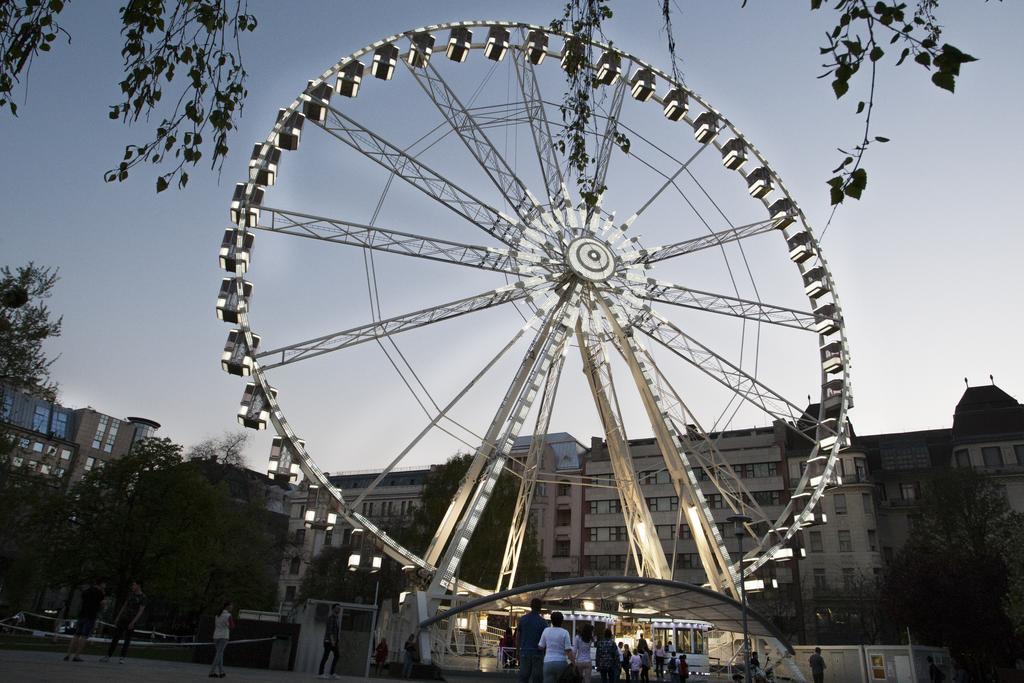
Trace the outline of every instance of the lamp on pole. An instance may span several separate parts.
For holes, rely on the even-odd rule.
[[[740,583],[742,611],[743,631],[744,671],[745,683],[751,683],[750,659],[751,651],[748,630],[748,611],[745,584],[743,573],[743,539],[746,534],[744,526],[752,521],[752,517],[742,514],[735,514],[726,519],[734,524],[734,533],[738,540],[739,564],[738,572]]]
[[[375,551],[371,558],[369,567],[361,566],[361,553],[357,551],[350,554],[347,567],[349,572],[367,571],[376,577],[370,635],[364,673],[364,678],[369,678],[370,662],[373,654],[374,640],[373,635],[376,629],[380,580],[380,572],[384,557]]]

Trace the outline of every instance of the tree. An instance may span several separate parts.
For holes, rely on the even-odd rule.
[[[979,677],[991,676],[993,667],[1010,665],[1021,645],[1015,639],[1006,606],[1009,591],[1010,561],[1009,549],[1021,543],[1024,532],[1024,516],[1011,510],[1000,487],[990,479],[967,469],[953,469],[940,472],[922,496],[920,519],[915,522],[911,537],[890,568],[883,589],[884,601],[896,623],[908,626],[916,640],[946,646]]]
[[[486,509],[476,525],[473,538],[463,556],[459,572],[460,579],[481,586],[490,586],[496,583],[502,557],[499,548],[503,550],[517,497],[518,485],[509,476],[498,480]],[[452,456],[445,464],[433,467],[425,483],[421,498],[421,506],[405,525],[392,531],[395,539],[421,555],[428,546],[471,463],[473,457],[470,453]],[[517,585],[521,585],[542,579],[545,572],[533,530],[529,529],[522,548],[516,580]]]
[[[238,467],[244,467],[246,463],[244,451],[249,442],[249,435],[243,432],[226,432],[219,437],[206,439],[192,446],[185,457],[189,460],[202,460],[231,465]]]
[[[256,504],[240,504],[229,496],[225,485],[212,485],[197,464],[183,461],[180,446],[165,439],[146,439],[136,444],[126,456],[88,474],[63,497],[36,511],[36,524],[47,540],[46,581],[51,586],[73,587],[94,576],[106,576],[111,587],[123,596],[132,580],[142,581],[148,594],[158,597],[173,617],[183,616],[192,624],[199,614],[210,611],[221,599],[232,599],[251,608],[267,608],[273,604],[277,566],[276,541],[259,515],[267,513]]]
[[[185,167],[195,165],[208,153],[212,168],[219,168],[228,152],[228,137],[243,109],[247,74],[241,61],[240,36],[257,28],[256,18],[247,12],[247,0],[128,0],[120,10],[124,73],[120,85],[122,100],[110,106],[109,118],[131,125],[155,117],[160,121],[149,141],[126,146],[122,162],[103,176],[108,181],[124,181],[133,168],[145,162],[170,164],[172,169],[158,176],[155,189],[160,193],[173,181],[183,188],[189,180]],[[5,0],[0,6],[0,105],[17,116],[17,104],[11,100],[15,87],[23,82],[35,57],[51,50],[54,42],[63,35],[70,44],[71,36],[58,22],[68,4],[63,0]],[[181,87],[174,92],[171,81],[182,71]],[[166,89],[172,96],[162,100]]]
[[[380,602],[397,597],[399,593],[407,588],[405,577],[399,565],[386,558],[379,572],[371,573],[364,571],[349,571],[348,560],[353,549],[348,547],[325,546],[320,553],[309,563],[298,592],[300,600],[317,599],[359,603],[369,603],[373,601],[375,594]]]
[[[38,267],[32,262],[13,271],[7,266],[0,270],[0,384],[54,400],[57,386],[50,379],[50,367],[57,358],[48,358],[43,349],[44,342],[61,334],[62,318],[53,319],[45,302],[51,295],[58,278],[56,270]]]

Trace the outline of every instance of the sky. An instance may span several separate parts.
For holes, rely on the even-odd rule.
[[[245,382],[219,371],[219,355],[229,328],[216,320],[217,252],[234,183],[245,179],[251,145],[265,138],[277,113],[329,65],[378,38],[426,24],[481,16],[481,2],[251,2],[260,27],[242,41],[250,95],[221,172],[194,168],[187,190],[154,194],[155,170],[140,167],[125,184],[104,184],[103,171],[119,162],[124,145],[147,138],[144,124],[130,130],[107,118],[108,105],[117,101],[120,63],[117,2],[72,3],[63,22],[74,39],[34,62],[17,118],[0,117],[0,263],[15,266],[30,261],[60,269],[61,280],[49,306],[64,318],[64,335],[48,344],[63,404],[158,420],[163,435],[186,445],[237,428],[234,417]],[[955,96],[937,89],[917,65],[882,64],[872,131],[893,141],[870,149],[868,192],[839,210],[821,243],[841,295],[852,355],[853,423],[859,434],[946,427],[964,387],[994,381],[1018,399],[1024,397],[1020,265],[1024,252],[1018,169],[1024,146],[1017,131],[1024,106],[1024,45],[1015,36],[1024,18],[1020,3],[956,2],[940,6],[946,39],[980,60],[963,68]],[[839,157],[836,147],[855,143],[860,134],[856,92],[837,102],[821,73],[818,49],[832,15],[807,11],[807,3],[680,2],[673,23],[686,84],[724,113],[769,159],[820,235],[830,213],[825,183]],[[427,419],[379,347],[369,344],[272,373],[285,413],[325,471],[382,467],[421,429]],[[261,233],[253,255],[253,326],[270,348],[370,321],[363,253],[344,247]],[[285,155],[279,185],[268,192],[268,205],[368,223],[388,176],[322,132],[307,126],[300,151]],[[523,323],[515,309],[503,307],[404,335],[397,344],[439,404],[458,391]],[[772,386],[798,402],[818,392],[814,339],[762,328],[758,354],[752,351],[758,330],[703,314],[662,308],[696,337],[737,358]],[[654,275],[693,287],[808,308],[795,270],[777,241],[666,267]],[[505,284],[496,274],[384,256],[375,260],[382,312],[392,316]],[[369,82],[347,111],[394,141],[409,145],[441,120],[405,70],[385,86]],[[453,429],[465,443],[433,433],[404,464],[436,463],[483,432],[519,360],[513,352],[469,394]],[[378,225],[484,245],[496,243],[397,182],[385,198]],[[656,1],[618,2],[605,32],[617,47],[665,68],[669,65]],[[744,408],[734,415],[725,396],[679,363],[656,351],[655,357],[705,426],[764,426],[768,418]],[[600,429],[576,358],[568,361],[550,431],[568,431],[586,444]],[[494,68],[477,52],[463,65],[444,65],[453,85],[468,98],[481,82],[478,104],[503,102],[516,84],[507,62]],[[655,178],[633,159],[613,157],[604,208],[624,218],[657,187]],[[635,230],[648,245],[701,234],[677,195],[658,200]],[[694,142],[650,108],[627,101],[623,119],[675,157],[684,159]],[[761,217],[715,159],[701,158],[695,169],[736,224]],[[491,188],[451,137],[422,156],[481,196]],[[491,138],[539,195],[526,129],[496,129]],[[484,3],[486,17],[546,23],[561,10],[561,2]],[[651,435],[617,368],[630,437]],[[256,468],[265,461],[269,436],[256,436],[247,455]],[[548,100],[560,97],[557,65],[544,64]],[[636,157],[659,155],[635,139]]]

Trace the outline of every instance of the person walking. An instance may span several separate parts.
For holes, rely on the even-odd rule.
[[[106,598],[106,585],[104,579],[96,578],[92,585],[82,593],[79,615],[75,625],[74,634],[70,642],[67,653],[64,657],[64,661],[72,661],[79,662],[84,661],[80,655],[94,628],[100,612],[104,605]]]
[[[594,631],[592,623],[586,623],[583,627],[581,633],[574,638],[573,648],[575,664],[581,678],[581,683],[590,683],[592,675],[593,663],[591,656],[591,644],[594,639]]]
[[[226,675],[223,668],[224,653],[230,637],[230,631],[233,625],[232,604],[230,600],[223,604],[214,620],[213,640],[215,645],[215,653],[209,674],[209,678],[222,678]]]
[[[660,640],[656,641],[653,653],[654,659],[656,679],[661,682],[664,678],[664,668],[666,657],[665,650]]]
[[[809,659],[809,665],[812,673],[813,683],[823,683],[826,666],[825,662],[821,654],[821,647],[815,647],[814,652]]]
[[[519,666],[518,683],[542,683],[543,677],[543,654],[538,645],[542,634],[547,627],[547,623],[541,614],[542,602],[539,598],[534,598],[531,602],[531,611],[519,620],[517,630],[518,638]]]
[[[403,667],[402,676],[405,680],[411,678],[416,650],[416,635],[411,633],[404,645],[403,658]]]
[[[551,625],[544,629],[538,642],[538,648],[544,652],[543,665],[543,683],[557,683],[564,670],[576,660],[570,636],[567,630],[561,627],[565,616],[560,612],[556,611],[551,614]]]
[[[620,666],[620,653],[612,637],[611,629],[605,629],[603,636],[597,643],[596,648],[596,666],[601,677],[601,683],[614,683],[617,677],[616,673]]]
[[[379,677],[387,661],[389,651],[386,638],[381,640],[375,649],[374,659],[375,663],[375,674]]]
[[[106,655],[99,661],[108,662],[116,650],[119,640],[123,639],[123,641],[119,663],[124,663],[134,630],[145,610],[146,602],[146,597],[142,591],[140,582],[136,580],[131,583],[128,596],[115,618],[115,629]]]
[[[689,667],[688,663],[686,659],[686,654],[682,654],[678,666],[678,676],[681,683],[685,683],[685,682],[689,677]]]
[[[667,671],[669,675],[670,683],[679,683],[678,666],[678,661],[674,652],[672,652],[671,655],[666,664]]]
[[[649,674],[651,666],[651,652],[646,642],[641,638],[640,642],[638,643],[637,650],[641,658],[640,680],[644,683],[649,683]]]
[[[625,680],[630,680],[631,676],[631,654],[629,645],[625,644],[622,649],[621,670]]]
[[[946,677],[944,672],[935,663],[932,656],[928,655],[926,659],[928,663],[928,674],[930,683],[940,683],[945,680]]]
[[[642,657],[639,652],[639,648],[630,657],[630,680],[636,682],[640,680],[640,675],[642,667]]]
[[[322,679],[331,678],[338,678],[335,672],[339,657],[340,627],[341,605],[335,602],[332,607],[326,623],[323,639],[323,653],[318,670],[318,678]],[[326,663],[329,657],[332,657],[329,675],[324,672]]]

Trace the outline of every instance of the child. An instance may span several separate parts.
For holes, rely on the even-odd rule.
[[[670,658],[667,663],[667,669],[669,673],[670,683],[680,683],[677,662],[676,653],[672,652]]]
[[[642,660],[641,656],[638,652],[634,652],[630,658],[630,679],[633,681],[639,681],[642,664]]]

